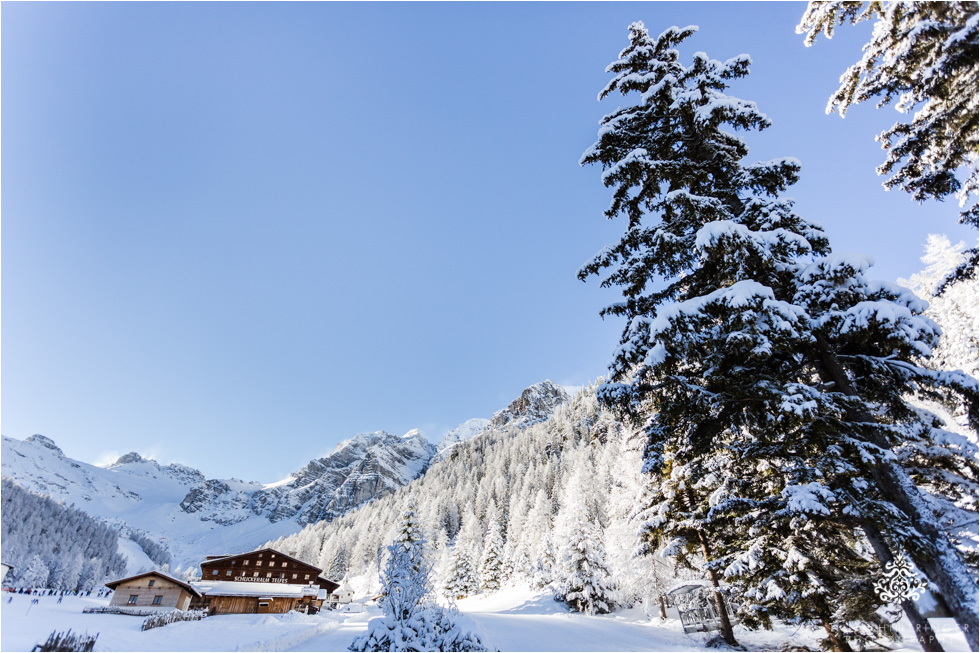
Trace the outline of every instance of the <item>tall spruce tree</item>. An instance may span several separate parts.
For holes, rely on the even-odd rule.
[[[750,59],[745,55],[720,63],[699,52],[690,67],[680,63],[676,47],[698,29],[670,27],[654,40],[640,22],[629,27],[630,44],[606,70],[615,76],[598,95],[640,93],[641,101],[602,118],[598,141],[582,156],[581,164],[602,164],[604,185],[615,189],[606,217],[626,216],[628,223],[624,238],[599,253],[578,272],[581,279],[610,270],[601,282],[604,287],[621,286],[625,301],[604,308],[602,314],[626,317],[628,321],[610,369],[613,379],[599,388],[600,399],[646,424],[648,436],[645,470],[668,481],[679,481],[685,491],[678,495],[666,484],[660,486],[664,496],[672,493],[681,503],[665,522],[648,522],[655,539],[670,543],[668,553],[700,551],[705,557],[726,642],[736,644],[721,588],[710,524],[705,522],[711,491],[700,478],[685,479],[685,474],[705,472],[714,448],[724,446],[717,436],[733,424],[741,403],[725,389],[740,389],[736,361],[716,360],[713,375],[694,380],[703,367],[685,359],[681,351],[670,357],[677,369],[662,377],[660,367],[669,357],[664,344],[653,341],[665,318],[657,310],[664,302],[691,300],[714,293],[718,316],[749,301],[764,309],[754,322],[769,321],[775,334],[786,318],[760,283],[783,284],[793,272],[790,257],[826,249],[827,243],[820,230],[796,217],[788,201],[770,200],[796,180],[799,164],[791,158],[747,166],[740,162],[749,152],[743,140],[723,129],[765,129],[770,123],[754,104],[724,94],[728,81],[747,75]],[[686,353],[695,353],[707,343],[687,342]],[[732,344],[752,344],[733,331]],[[731,299],[723,293],[738,282]],[[731,347],[714,351],[722,357]]]
[[[483,556],[480,569],[480,587],[483,591],[492,592],[499,590],[503,581],[504,551],[504,543],[500,531],[500,526],[494,510],[488,520],[488,524],[484,542]]]
[[[893,632],[874,609],[882,603],[871,589],[875,568],[853,530],[861,528],[883,564],[892,560],[890,546],[908,541],[910,519],[896,527],[887,517],[895,493],[881,489],[895,474],[889,440],[871,414],[872,406],[893,408],[900,419],[909,416],[900,395],[924,378],[920,367],[909,372],[910,352],[927,352],[936,334],[900,293],[865,282],[846,260],[825,259],[830,247],[819,228],[799,217],[779,194],[797,179],[799,164],[792,158],[746,165],[747,146],[728,129],[764,129],[770,123],[754,104],[725,95],[728,81],[748,74],[749,58],[743,55],[721,63],[699,52],[690,67],[681,64],[675,47],[697,28],[671,28],[653,40],[639,22],[630,27],[630,45],[607,70],[616,75],[600,94],[640,92],[642,101],[603,118],[598,141],[583,155],[582,163],[601,163],[605,185],[615,188],[607,217],[627,216],[626,236],[581,268],[580,279],[610,269],[603,286],[622,286],[625,299],[602,312],[629,318],[611,368],[613,379],[598,390],[602,400],[644,423],[648,438],[644,468],[652,477],[651,503],[643,515],[651,546],[687,561],[700,555],[714,587],[725,640],[735,643],[721,593],[722,574],[743,595],[741,615],[746,624],[768,626],[774,617],[824,625],[828,646],[841,650]],[[881,388],[857,394],[826,370],[851,348],[867,369],[880,352],[867,344],[875,336],[896,347],[897,360],[876,371]],[[817,288],[867,300],[849,305],[851,321],[837,322],[836,306],[809,301]],[[918,626],[929,627],[908,601],[904,608]],[[809,549],[826,553],[826,559],[799,555]]]
[[[595,485],[591,470],[592,459],[584,458],[572,473],[562,494],[562,508],[556,521],[561,525],[559,542],[554,571],[555,580],[553,590],[556,599],[565,603],[574,610],[591,614],[604,614],[612,611],[615,606],[615,585],[612,580],[607,561],[602,531],[597,521],[597,510],[589,505],[595,498]]]
[[[955,194],[963,208],[959,221],[978,227],[978,123],[980,56],[978,33],[978,2],[821,0],[809,3],[796,32],[806,34],[805,45],[812,45],[821,32],[830,39],[838,25],[875,20],[874,30],[861,59],[841,75],[840,86],[827,103],[827,112],[837,111],[843,117],[851,105],[876,99],[878,108],[893,103],[901,113],[913,113],[909,121],[896,123],[876,137],[888,154],[877,173],[889,176],[884,186],[905,189],[915,200],[940,199]],[[975,246],[949,279],[976,278],[978,251]]]
[[[479,589],[479,581],[467,548],[457,543],[451,554],[444,589],[446,596],[458,600],[477,593]]]

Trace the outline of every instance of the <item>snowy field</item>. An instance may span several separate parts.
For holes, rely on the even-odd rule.
[[[380,615],[376,607],[362,613],[324,612],[320,615],[228,615],[169,625],[141,633],[142,617],[82,614],[83,607],[106,605],[109,599],[66,597],[60,606],[55,597],[42,597],[39,604],[30,608],[31,596],[15,595],[9,604],[5,593],[0,608],[0,650],[5,651],[29,651],[54,630],[68,630],[79,633],[99,634],[95,651],[344,651],[354,638],[366,631],[368,619]],[[593,617],[570,613],[546,593],[510,588],[486,597],[471,597],[458,603],[464,627],[478,631],[489,644],[502,651],[703,651],[707,636],[703,634],[684,635],[677,621],[650,619],[639,610],[621,611],[611,615]],[[778,629],[771,632],[751,632],[739,627],[735,635],[749,650],[785,650],[791,647],[806,647],[816,650],[819,633],[793,628]],[[965,642],[950,620],[933,620],[947,651],[967,650]],[[894,649],[900,651],[921,651],[911,637]]]
[[[56,597],[41,597],[38,605],[30,607],[31,596],[14,595],[12,603],[7,603],[8,595],[4,595],[0,611],[0,648],[4,651],[30,651],[34,645],[45,640],[52,631],[71,628],[74,633],[98,634],[95,651],[270,651],[311,650],[297,648],[314,638],[324,646],[321,650],[345,650],[355,636],[366,630],[366,624],[372,613],[348,614],[325,611],[322,615],[308,616],[293,613],[285,615],[226,615],[208,618],[201,621],[177,623],[143,632],[139,631],[145,617],[104,614],[82,614],[83,607],[107,605],[108,599],[68,597],[58,606]]]

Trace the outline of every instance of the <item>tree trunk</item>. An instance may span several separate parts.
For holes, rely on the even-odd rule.
[[[892,503],[905,514],[920,535],[915,546],[909,546],[909,555],[920,570],[939,587],[952,615],[964,634],[972,651],[980,650],[980,625],[977,618],[977,590],[969,570],[960,558],[946,534],[934,521],[923,504],[916,487],[905,471],[896,462],[880,461],[872,467],[872,475],[884,499]],[[820,374],[822,379],[833,382],[841,393],[854,397],[859,396],[838,359],[823,334],[816,332],[817,352],[820,359]],[[874,423],[873,417],[864,410],[850,410],[847,418],[856,422]],[[891,447],[881,435],[875,435],[872,443],[886,450]]]
[[[848,642],[832,629],[831,624],[826,619],[822,619],[822,623],[834,648],[835,651],[844,652],[849,652],[853,651]]]
[[[665,600],[663,594],[659,595],[659,601],[660,617],[663,621],[667,619],[666,608]]]
[[[720,587],[720,583],[717,574],[714,569],[708,568],[709,578],[714,589],[713,593],[721,623],[721,629],[722,637],[728,645],[734,647],[738,646],[737,640],[735,639],[725,600]],[[702,531],[698,531],[698,535],[704,557],[707,563],[711,559],[708,544],[707,538]]]
[[[902,608],[912,625],[918,641],[923,650],[933,652],[944,651],[930,623],[921,613],[913,600],[909,599],[903,599],[900,604]],[[870,524],[864,523],[862,529],[875,552],[884,570],[895,558],[877,528]]]

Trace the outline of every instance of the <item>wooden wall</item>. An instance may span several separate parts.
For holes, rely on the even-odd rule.
[[[213,596],[210,599],[210,608],[213,614],[251,614],[259,612],[259,597]],[[286,613],[301,601],[297,599],[284,597],[275,597],[268,600],[269,606],[262,612],[277,613]]]
[[[143,577],[121,583],[116,587],[109,605],[145,609],[176,609],[186,610],[189,606],[191,595],[186,589],[159,577]],[[162,596],[161,604],[153,605],[154,596]],[[129,603],[130,595],[137,595],[137,603]],[[149,586],[150,580],[154,580],[154,586]]]
[[[283,577],[286,584],[297,584],[306,585],[317,582],[320,569],[289,556],[270,549],[266,549],[217,560],[207,560],[201,564],[202,574],[202,581],[234,581],[235,577],[244,576],[253,577],[257,571],[262,582],[276,582]],[[270,573],[273,580],[267,581]]]

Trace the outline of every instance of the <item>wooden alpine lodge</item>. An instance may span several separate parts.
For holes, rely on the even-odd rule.
[[[285,613],[294,610],[310,613],[316,613],[341,585],[321,576],[321,569],[278,551],[267,548],[242,554],[209,556],[201,564],[202,577],[200,581],[186,583],[160,572],[150,572],[106,583],[114,592],[110,605],[130,608],[167,610],[205,609],[211,614]]]

